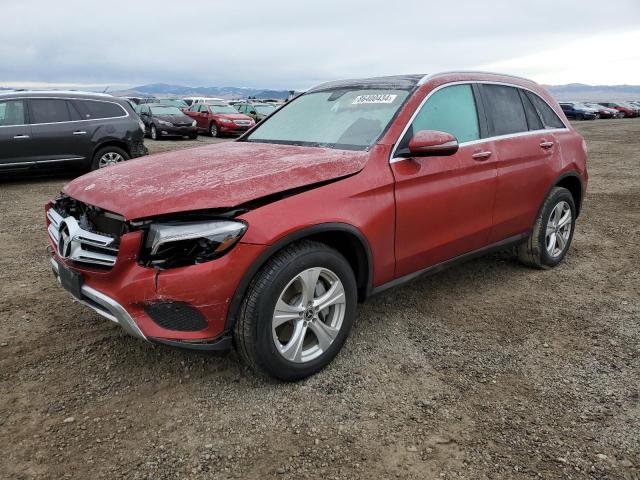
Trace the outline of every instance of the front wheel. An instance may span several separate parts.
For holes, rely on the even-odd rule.
[[[560,187],[554,187],[551,191],[540,210],[532,232],[525,242],[518,247],[518,256],[521,262],[532,267],[543,269],[554,267],[564,259],[571,243],[575,227],[576,209],[573,197],[567,189]]]
[[[220,133],[218,129],[216,124],[213,121],[210,125],[209,130],[210,135],[213,137],[219,137],[220,135]]]
[[[254,370],[285,381],[296,381],[314,374],[330,363],[340,350],[348,335],[356,313],[357,291],[354,274],[347,260],[337,251],[321,243],[304,241],[286,248],[269,260],[253,280],[244,299],[234,331],[235,346],[242,359]]]

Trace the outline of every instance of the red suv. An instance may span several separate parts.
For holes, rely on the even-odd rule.
[[[587,183],[586,144],[568,123],[556,101],[538,84],[521,78],[487,73],[462,72],[329,82],[312,89],[290,102],[237,141],[158,155],[88,174],[66,185],[62,194],[45,207],[53,256],[51,262],[59,282],[79,300],[135,336],[148,341],[198,350],[220,350],[233,346],[252,368],[287,381],[312,375],[330,362],[342,347],[356,315],[357,303],[372,295],[463,260],[513,245],[524,264],[546,270],[562,261],[569,248]]]
[[[223,104],[210,104],[200,103],[192,105],[189,109],[183,110],[186,115],[196,120],[198,130],[208,132],[211,136],[216,137],[224,135],[244,133],[255,125],[255,121],[250,116],[239,113],[236,109],[229,105]]]

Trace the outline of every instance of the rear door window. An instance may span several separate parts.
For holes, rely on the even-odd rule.
[[[482,87],[484,100],[485,112],[487,117],[489,130],[491,136],[498,136],[511,134],[528,131],[528,127],[524,108],[517,88],[509,86],[488,84],[483,84]]]
[[[432,130],[445,132],[454,135],[460,143],[477,140],[480,138],[479,122],[475,100],[471,85],[465,84],[445,87],[433,93],[424,104],[414,119],[403,140],[403,146],[417,132],[421,130]]]
[[[553,109],[542,99],[537,95],[531,92],[525,91],[524,93],[534,106],[538,112],[546,129],[561,128],[566,128],[565,126]]]
[[[71,120],[70,112],[65,99],[40,99],[34,98],[29,100],[30,105],[31,123],[35,124],[54,123],[67,122]]]
[[[22,100],[8,100],[6,101],[0,101],[0,126],[17,126],[26,124],[24,101]]]

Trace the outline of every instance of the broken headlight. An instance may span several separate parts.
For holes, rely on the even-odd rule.
[[[246,230],[246,224],[240,221],[224,220],[213,220],[200,222],[153,223],[149,225],[141,255],[141,263],[147,266],[165,269],[204,263],[220,257],[232,248],[240,239]]]

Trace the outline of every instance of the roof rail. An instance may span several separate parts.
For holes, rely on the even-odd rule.
[[[446,71],[430,74],[425,75],[418,83],[418,85],[423,85],[428,81],[434,78],[446,75],[457,74],[485,74],[501,76],[509,77],[527,81],[534,83],[537,83],[530,79],[523,77],[515,75],[495,72],[486,71],[464,70],[453,70],[451,71]]]
[[[86,95],[99,96],[112,97],[113,95],[107,93],[99,92],[94,92],[78,90],[57,90],[53,89],[45,90],[19,89],[14,89],[10,90],[0,90],[0,93],[20,92],[36,94],[75,94]]]

